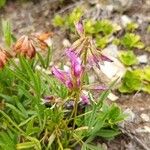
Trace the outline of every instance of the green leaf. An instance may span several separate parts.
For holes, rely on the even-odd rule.
[[[78,22],[82,16],[83,15],[83,11],[82,8],[78,8],[78,7],[74,9],[69,15],[66,19],[68,20],[65,20],[67,25],[69,26],[70,25],[74,25],[74,23]]]
[[[112,24],[109,20],[99,20],[101,21],[97,21],[94,26],[95,32],[96,33],[102,32],[104,35],[110,35],[114,33],[112,32],[115,32],[114,28]]]
[[[83,143],[83,145],[81,149],[82,150],[103,150],[101,146],[102,145],[98,145],[94,146],[96,145],[89,143]]]
[[[6,4],[6,0],[0,0],[0,8],[4,6]]]
[[[59,27],[63,26],[64,25],[64,21],[62,17],[60,15],[56,15],[52,21],[54,26]]]
[[[10,47],[12,42],[12,35],[11,26],[9,22],[10,21],[4,20],[3,19],[2,24],[3,33],[5,40],[5,42],[8,47]]]
[[[86,33],[92,34],[95,33],[94,25],[94,21],[90,20],[87,20],[85,23],[84,28]]]
[[[133,51],[123,51],[119,53],[119,58],[121,62],[127,66],[129,66],[134,65],[138,63],[138,61],[135,54],[134,55]]]
[[[126,33],[124,37],[121,39],[121,43],[124,47],[128,49],[137,48],[141,49],[144,48],[144,44],[139,40],[141,40],[140,36],[132,33]]]
[[[125,93],[132,93],[134,91],[140,90],[142,87],[142,82],[141,78],[140,73],[139,71],[130,71],[128,70],[124,76],[122,80],[122,84],[120,88],[119,89],[120,92]]]
[[[25,137],[29,140],[31,141],[29,142],[20,143],[16,145],[17,149],[18,150],[23,149],[34,148],[36,150],[42,150],[41,146],[40,141],[35,138],[31,137]]]
[[[97,137],[98,136],[106,138],[113,138],[122,132],[119,131],[114,129],[102,129],[97,133]]]
[[[8,135],[7,131],[3,132],[2,130],[0,133],[0,149],[5,150],[16,150],[15,144],[17,143],[13,142],[16,140],[14,139],[13,139]]]
[[[17,150],[27,149],[32,148],[36,147],[35,146],[35,142],[23,142],[25,143],[20,143],[16,145]]]
[[[100,37],[97,36],[96,38],[96,42],[97,46],[98,47],[102,49],[106,47],[109,41],[108,36]]]
[[[142,78],[142,80],[145,80],[150,82],[150,66],[147,66],[149,67],[145,67],[143,70],[143,72],[142,74],[141,72]],[[141,71],[142,72],[142,69]]]
[[[48,139],[48,145],[46,149],[47,150],[49,150],[56,137],[56,136],[53,132]]]
[[[144,86],[143,84],[142,91],[146,92],[150,94],[150,84],[145,84]]]
[[[126,27],[126,30],[130,32],[134,32],[139,26],[137,23],[131,22],[132,23],[128,23]]]

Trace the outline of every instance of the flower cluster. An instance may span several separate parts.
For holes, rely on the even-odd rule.
[[[28,36],[22,36],[16,43],[14,46],[14,50],[16,54],[20,54],[26,56],[30,57],[28,58],[33,58],[35,56],[36,52],[35,48],[31,39],[30,40]]]
[[[13,51],[9,51],[9,52],[6,51],[1,48],[0,49],[0,68],[3,68],[10,57],[11,56],[22,55],[31,59],[36,56],[36,52],[38,48],[42,50],[46,49],[48,46],[48,45],[46,41],[48,38],[52,36],[52,33],[41,33],[43,34],[35,35],[31,35],[30,37],[25,35],[21,36],[12,47]]]
[[[65,71],[58,69],[55,67],[52,68],[52,72],[55,76],[57,78],[71,90],[78,90],[81,86],[81,78],[83,74],[84,67],[82,66],[80,58],[75,55],[76,54],[70,51],[66,51],[66,54],[70,60],[71,64],[71,68],[70,69]]]
[[[55,77],[60,81],[73,93],[75,92],[78,93],[80,98],[84,104],[89,104],[89,98],[87,90],[105,90],[106,88],[105,86],[95,85],[84,85],[83,79],[86,71],[86,68],[87,64],[92,65],[96,64],[97,66],[99,62],[107,61],[111,62],[111,60],[107,57],[102,54],[100,50],[96,48],[95,44],[92,39],[91,37],[85,36],[85,34],[83,26],[81,22],[79,22],[75,25],[76,29],[76,30],[80,37],[77,41],[75,41],[71,47],[66,50],[66,55],[69,59],[71,64],[70,67],[70,69],[64,70],[59,69],[54,66],[53,68],[52,66],[52,72]]]
[[[101,50],[96,47],[94,42],[92,38],[93,37],[87,36],[85,34],[84,28],[82,22],[78,22],[75,26],[78,34],[79,34],[80,38],[72,44],[71,48],[70,49],[70,50],[76,52],[74,53],[81,57],[82,60],[84,64],[88,64],[87,63],[92,66],[96,64],[98,66],[99,61],[100,62],[107,61],[111,62],[113,61],[106,56],[102,54]]]
[[[105,90],[106,88],[105,86],[95,85],[90,85],[92,86],[87,85],[83,85],[83,78],[85,71],[84,67],[81,60],[74,52],[70,51],[66,51],[66,55],[67,55],[70,61],[71,65],[70,69],[66,70],[67,71],[59,69],[54,66],[52,69],[52,72],[55,77],[59,80],[72,92],[76,92],[80,93],[80,98],[84,104],[89,104],[89,98],[88,93],[84,90]]]
[[[43,50],[47,48],[48,46],[49,45],[45,42],[51,35],[51,33],[42,33],[44,34],[37,35],[33,35],[29,37],[29,36],[24,35],[18,39],[13,48],[13,49],[15,53],[20,55],[27,56],[29,58],[33,58],[35,56],[36,52],[36,48],[39,48]]]

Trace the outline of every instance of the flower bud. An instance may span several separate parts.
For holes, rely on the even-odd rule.
[[[80,36],[83,35],[84,31],[83,25],[81,21],[79,21],[79,22],[75,24],[76,29],[78,33]]]
[[[48,39],[48,38],[53,36],[53,33],[51,32],[45,32],[47,33],[43,33],[37,36],[37,38],[41,41],[46,42],[44,41]]]
[[[36,53],[35,48],[32,42],[29,38],[28,36],[22,36],[16,43],[14,46],[14,50],[16,54],[18,54],[26,56],[30,58],[33,58],[34,57]]]
[[[82,67],[80,58],[76,56],[77,55],[73,52],[68,50],[67,52],[66,50],[66,53],[69,58],[71,62],[71,68],[73,73],[75,77],[80,77],[83,71],[83,67]]]
[[[3,51],[0,47],[0,69],[2,69],[6,63],[8,59],[9,56],[7,52]]]
[[[89,99],[87,95],[82,95],[81,98],[83,104],[85,105],[89,105],[90,103]]]

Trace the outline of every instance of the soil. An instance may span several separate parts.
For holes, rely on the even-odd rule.
[[[74,3],[78,3],[75,0],[62,2],[57,0],[35,0],[31,1],[22,2],[18,1],[8,1],[4,9],[0,10],[0,19],[9,19],[12,24],[14,33],[18,37],[24,34],[29,34],[35,32],[39,32],[54,31],[55,35],[53,41],[56,48],[55,52],[55,59],[57,59],[61,51],[63,45],[58,41],[62,41],[65,37],[66,33],[63,33],[59,30],[54,29],[51,23],[53,16],[58,13],[64,13],[69,11],[74,8]],[[150,118],[150,95],[143,93],[137,93],[129,95],[122,95],[117,93],[119,100],[115,101],[124,109],[130,109],[133,113],[135,115],[133,119],[127,121],[122,125],[125,130],[123,134],[115,139],[110,141],[106,141],[100,142],[104,144],[105,149],[112,150],[141,150],[150,149],[150,131],[145,131],[145,126],[150,128],[150,121],[145,121],[139,116],[142,114],[147,114]],[[127,15],[135,20],[145,19],[144,23],[144,26],[142,23],[139,33],[143,36],[143,40],[150,46],[149,40],[150,42],[150,35],[146,34],[144,29],[150,22],[150,13],[149,8],[145,7],[145,3],[143,2],[140,9],[140,12],[137,13],[137,9],[129,11],[123,13]],[[112,20],[116,20],[120,14],[117,11],[112,14],[108,14],[108,16],[99,16],[102,18],[112,18]],[[2,43],[2,39],[0,39],[0,43]],[[145,52],[139,52],[143,54]],[[70,6],[73,5],[73,7]]]

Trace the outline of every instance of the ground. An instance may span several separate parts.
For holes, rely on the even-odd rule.
[[[127,95],[123,95],[117,92],[115,93],[120,99],[116,101],[123,109],[129,111],[131,118],[120,127],[123,128],[124,133],[115,139],[111,141],[100,141],[103,145],[105,149],[112,150],[146,150],[150,149],[150,121],[140,115],[145,114],[150,117],[150,95],[143,93],[138,93]],[[62,13],[66,12],[66,13],[75,7],[75,4],[78,5],[78,1],[66,1],[66,4],[60,5],[62,3],[55,0],[37,0],[39,1],[33,0],[35,1],[29,1],[22,3],[14,1],[15,2],[9,1],[7,5],[4,9],[0,10],[0,18],[5,18],[9,19],[12,24],[13,28],[13,32],[18,36],[25,34],[29,34],[33,32],[41,32],[52,31],[53,29],[51,22],[52,19],[56,13]],[[135,6],[131,6],[135,9],[130,9],[123,14],[127,15],[133,19],[139,21],[144,20],[140,29],[138,32],[142,35],[144,41],[148,46],[150,39],[150,35],[145,32],[145,26],[150,23],[150,6],[148,6],[149,3],[145,4],[150,0],[140,1],[139,5],[140,5],[139,9]],[[64,38],[65,33],[60,33],[62,32],[56,30],[54,33],[54,46],[56,47],[55,54],[55,58],[56,60],[61,52],[60,50],[62,46],[62,42],[57,45],[58,41],[62,41]],[[100,14],[100,18],[109,18],[113,20],[119,21],[118,19],[122,14],[117,10],[113,14],[109,14],[104,11]],[[136,52],[142,54],[145,52]],[[82,4],[84,6],[84,0]],[[0,44],[2,41],[0,38]],[[147,56],[149,54],[146,52]],[[79,3],[80,4],[81,0]]]

